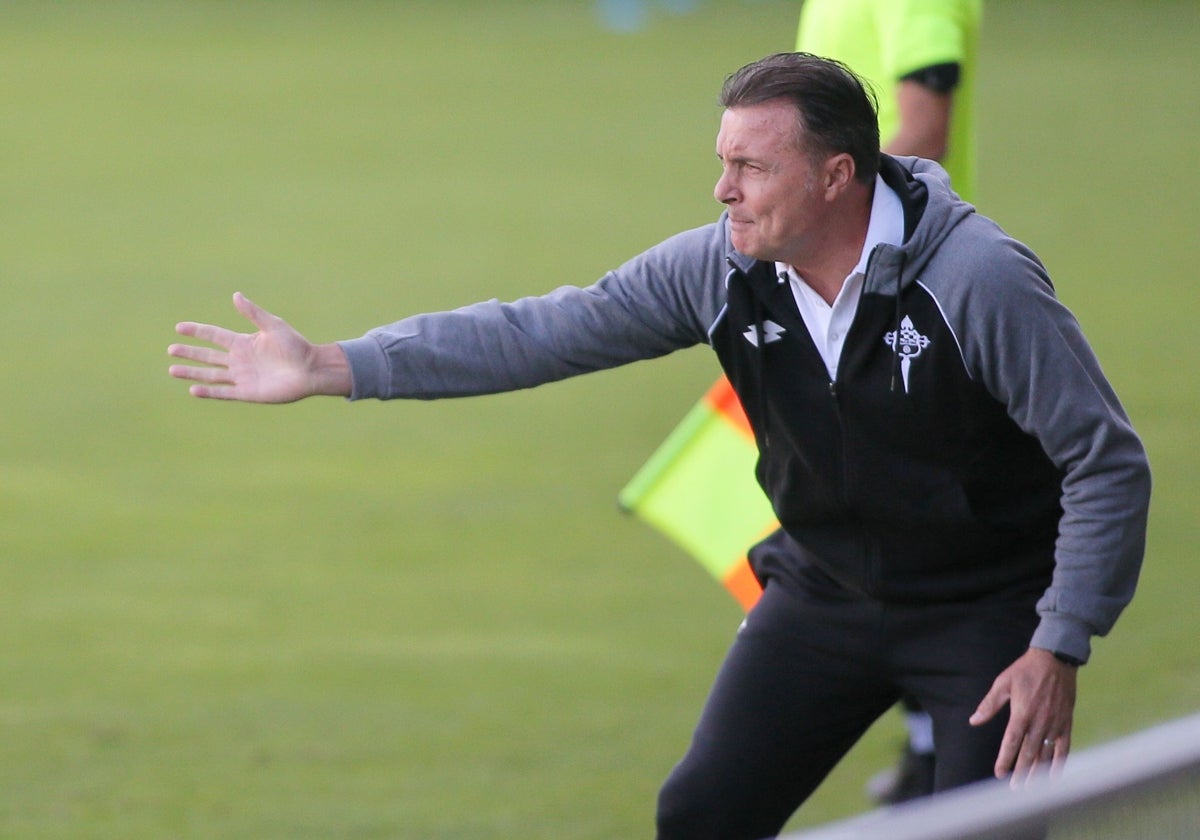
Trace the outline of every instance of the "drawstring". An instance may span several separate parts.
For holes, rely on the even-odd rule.
[[[905,252],[899,251],[899,263],[896,274],[895,295],[895,318],[894,331],[892,335],[892,342],[893,358],[890,385],[890,392],[894,393],[897,377],[901,363],[900,349],[901,327],[901,304],[902,278],[905,261]]]

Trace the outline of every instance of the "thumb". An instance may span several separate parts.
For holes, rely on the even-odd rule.
[[[233,302],[237,310],[260,330],[266,330],[275,324],[279,319],[256,304],[240,292],[236,292],[233,297]]]
[[[973,726],[979,726],[988,722],[999,712],[1008,701],[1008,695],[997,680],[969,719],[969,723]]]

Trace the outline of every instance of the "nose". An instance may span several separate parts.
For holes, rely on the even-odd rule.
[[[713,193],[716,200],[720,203],[728,205],[736,201],[736,193],[728,169],[722,171],[721,175],[716,182]]]

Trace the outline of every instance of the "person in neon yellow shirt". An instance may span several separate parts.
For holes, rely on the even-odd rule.
[[[796,49],[842,61],[870,83],[876,94],[882,151],[895,155],[913,155],[939,161],[950,175],[953,188],[965,199],[974,201],[976,154],[974,98],[977,47],[982,15],[982,0],[806,0],[801,9]],[[903,703],[908,739],[897,767],[874,777],[868,784],[868,792],[881,803],[891,804],[933,793],[933,739],[931,718],[911,699]]]
[[[876,88],[882,150],[890,154],[914,155],[940,161],[949,173],[955,190],[969,201],[975,195],[975,134],[974,101],[977,47],[982,15],[982,0],[806,0],[801,8],[796,49],[842,61]]]

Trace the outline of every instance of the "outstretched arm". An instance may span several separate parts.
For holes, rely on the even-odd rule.
[[[238,292],[233,298],[234,307],[258,329],[256,333],[240,333],[212,325],[189,322],[178,323],[176,330],[180,335],[217,345],[218,349],[187,344],[171,344],[168,355],[201,365],[171,365],[170,376],[195,382],[188,390],[195,397],[262,403],[286,403],[317,395],[349,396],[352,384],[350,370],[344,352],[337,344],[312,344],[283,319],[266,311]]]

